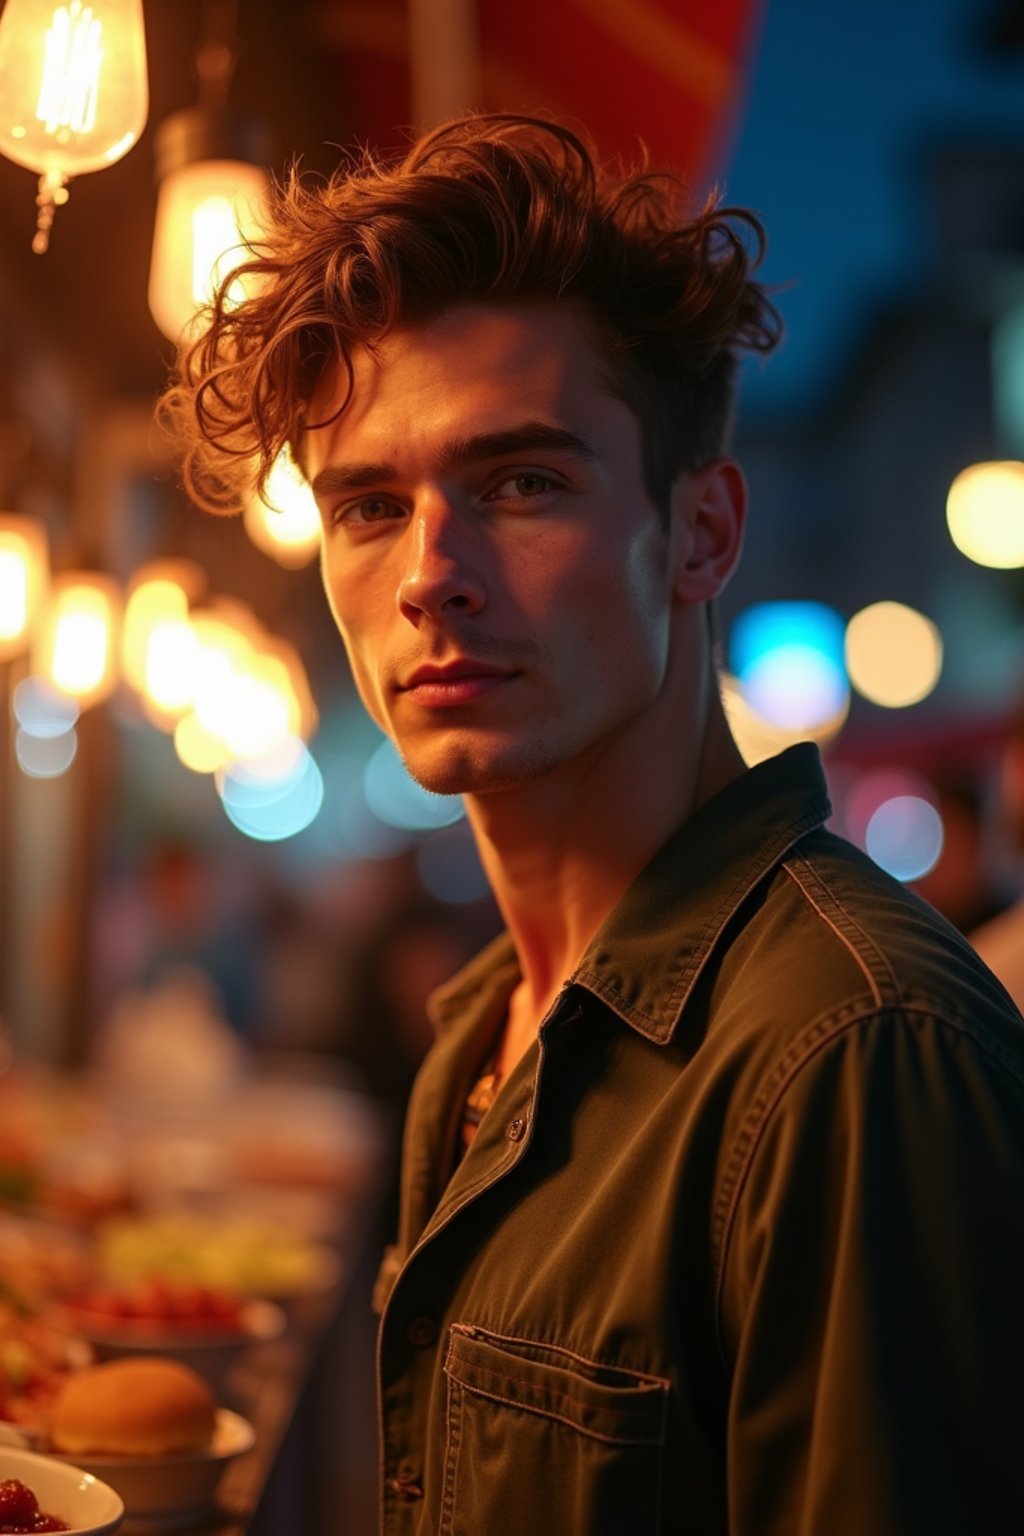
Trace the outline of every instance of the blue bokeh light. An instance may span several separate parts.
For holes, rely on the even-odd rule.
[[[42,739],[61,737],[71,730],[77,722],[80,712],[77,702],[66,694],[60,692],[44,679],[37,676],[29,676],[21,681],[14,690],[13,710],[20,726],[28,735]]]
[[[234,826],[250,838],[264,842],[280,841],[294,836],[307,828],[319,813],[324,797],[323,777],[313,757],[304,746],[278,778],[265,777],[243,765],[235,765],[218,776],[218,787],[225,813]]]
[[[872,859],[895,878],[905,882],[921,878],[935,866],[943,848],[943,827],[939,811],[926,800],[914,795],[898,795],[883,802],[870,818],[866,833],[866,848]]]
[[[363,784],[366,803],[379,820],[390,826],[408,830],[424,831],[452,825],[464,817],[464,807],[461,797],[454,795],[439,795],[427,791],[412,778],[392,742],[384,738],[373,752],[366,766]]]
[[[840,614],[826,605],[808,600],[760,603],[744,611],[734,621],[730,636],[730,663],[749,705],[763,720],[787,729],[812,729],[835,719],[845,708],[849,695],[844,656],[845,622]]]
[[[56,778],[65,773],[71,766],[77,753],[77,733],[73,727],[57,735],[35,735],[22,727],[17,731],[15,739],[15,752],[21,771],[31,778]]]

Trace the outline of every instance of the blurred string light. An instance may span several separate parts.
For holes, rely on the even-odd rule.
[[[843,816],[846,835],[869,854],[872,859],[894,877],[904,882],[921,878],[933,868],[941,855],[944,835],[942,821],[931,786],[919,775],[903,769],[881,769],[863,775],[854,782],[846,795]]]
[[[729,645],[732,670],[738,680],[745,701],[761,721],[791,731],[805,731],[828,725],[843,713],[848,704],[849,693],[844,662],[844,621],[834,609],[816,602],[766,602],[743,611],[733,623]]]
[[[852,617],[847,626],[845,638],[845,660],[850,682],[863,697],[883,707],[898,708],[910,706],[925,698],[935,689],[941,673],[943,652],[941,637],[935,624],[924,615],[900,602],[880,601],[866,607]]]
[[[242,605],[221,600],[189,615],[190,643],[183,641],[174,659],[177,672],[168,660],[162,684],[165,700],[174,692],[183,706],[174,725],[174,745],[182,762],[196,772],[213,773],[233,762],[267,758],[292,735],[307,739],[316,728],[317,716],[305,672],[294,648],[263,635],[253,615]]]
[[[247,605],[220,597],[193,608],[206,580],[200,568],[185,560],[152,561],[133,574],[123,607],[118,583],[105,573],[70,570],[50,579],[43,527],[34,520],[10,514],[0,518],[0,662],[31,648],[31,675],[15,689],[16,756],[24,774],[52,778],[68,770],[77,751],[75,725],[80,711],[108,697],[121,680],[133,690],[150,722],[172,733],[179,760],[198,774],[224,775],[218,786],[226,813],[248,835],[271,841],[296,834],[316,816],[323,798],[323,778],[306,745],[320,722],[306,672],[295,646],[266,632]]]
[[[124,677],[150,708],[155,724],[166,727],[174,722],[167,717],[176,715],[188,702],[182,695],[180,656],[194,644],[189,623],[189,607],[201,596],[205,583],[204,573],[194,562],[178,559],[152,561],[136,570],[128,586],[122,634],[121,663]]]
[[[958,473],[947,496],[947,522],[954,545],[969,559],[984,566],[1001,569],[1024,567],[1024,462],[1012,461],[979,462]]]
[[[37,229],[32,249],[45,253],[56,207],[68,200],[67,182],[72,176],[99,170],[116,162],[138,141],[148,114],[148,90],[142,0],[70,0],[66,5],[54,5],[52,0],[7,0],[0,18],[0,151],[11,160],[39,173]]]
[[[286,446],[276,460],[268,476],[266,500],[253,492],[246,502],[243,512],[243,523],[254,544],[285,568],[296,569],[309,563],[320,552],[321,526],[318,508],[311,487]]]
[[[83,709],[97,703],[109,696],[118,681],[117,646],[121,601],[116,581],[102,572],[70,571],[53,577],[47,609],[39,623],[33,645],[32,672],[75,699]]]
[[[316,818],[324,798],[323,777],[303,738],[315,731],[318,718],[305,672],[295,648],[264,633],[250,610],[241,604],[220,598],[181,617],[171,617],[163,598],[145,611],[162,615],[149,629],[144,683],[152,709],[160,709],[172,723],[174,744],[179,760],[196,774],[213,775],[224,812],[239,831],[259,841],[279,841],[296,835]]]
[[[44,606],[48,583],[48,551],[45,527],[40,520],[25,514],[3,513],[0,517],[0,663],[20,653],[29,646],[35,625]]]

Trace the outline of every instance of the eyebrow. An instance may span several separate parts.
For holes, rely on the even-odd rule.
[[[533,450],[555,450],[568,453],[588,462],[598,457],[595,449],[574,433],[542,422],[530,421],[509,428],[451,440],[442,447],[436,462],[441,473],[475,462]],[[311,482],[314,495],[320,500],[341,490],[371,488],[392,482],[398,477],[396,467],[383,462],[326,465]]]

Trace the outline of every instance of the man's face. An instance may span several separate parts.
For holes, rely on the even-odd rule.
[[[663,687],[668,656],[672,585],[669,538],[644,486],[639,423],[627,406],[609,393],[581,320],[561,307],[464,306],[391,335],[375,356],[356,354],[353,398],[336,423],[307,437],[307,461],[324,523],[323,577],[362,700],[422,785],[439,793],[485,793],[586,764],[631,732]],[[331,375],[313,403],[312,420],[327,416],[339,376]]]

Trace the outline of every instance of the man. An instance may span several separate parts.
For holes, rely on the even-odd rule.
[[[413,1089],[404,1149],[401,1231],[384,1279],[379,1358],[384,1532],[584,1536],[955,1536],[1024,1529],[1024,1034],[1008,998],[946,923],[822,826],[830,811],[815,749],[804,744],[748,772],[730,735],[716,686],[709,608],[739,559],[745,508],[744,478],[725,450],[737,351],[772,347],[778,328],[739,232],[761,233],[751,216],[709,205],[694,211],[671,178],[612,176],[561,128],[498,115],[440,128],[397,165],[356,164],[323,188],[288,187],[251,267],[252,297],[214,310],[168,401],[186,431],[186,478],[199,500],[222,506],[253,453],[266,468],[287,441],[305,466],[323,511],[323,578],[363,701],[424,786],[464,800],[508,932],[433,1000],[438,1039]]]

